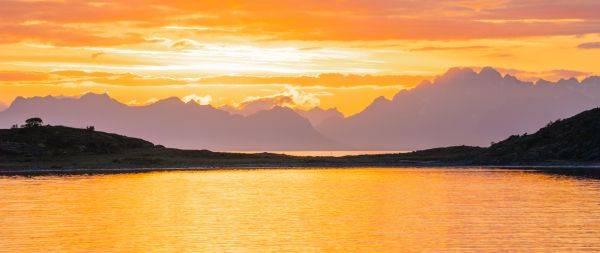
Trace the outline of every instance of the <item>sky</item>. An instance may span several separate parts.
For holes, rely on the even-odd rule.
[[[474,67],[493,66],[501,71],[526,80],[576,78],[600,74],[600,2],[595,0],[419,0],[257,0],[253,1],[113,0],[84,1],[80,0],[0,0],[0,108],[18,96],[79,96],[87,92],[106,93],[125,104],[142,105],[173,96],[203,104],[235,106],[259,99],[275,99],[286,102],[286,106],[306,109],[311,107],[336,108],[346,115],[352,115],[363,109],[379,96],[391,97],[400,90],[414,87],[424,80],[431,79],[452,67]]]

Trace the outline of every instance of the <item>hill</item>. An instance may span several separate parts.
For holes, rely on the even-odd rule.
[[[201,166],[206,167],[241,166],[245,164],[259,165],[264,164],[278,164],[282,162],[288,164],[301,161],[292,157],[267,153],[261,154],[248,154],[222,153],[205,150],[183,150],[167,148],[160,145],[156,146],[152,143],[141,139],[87,129],[75,128],[60,126],[44,126],[40,126],[5,129],[0,129],[0,174],[8,174],[31,170],[42,170],[57,169],[64,172],[70,172],[83,169],[98,169],[102,171],[114,168],[135,168],[182,167]]]
[[[484,151],[480,158],[475,161],[479,163],[500,164],[529,163],[550,162],[567,162],[571,161],[582,162],[600,161],[600,108],[596,108],[581,113],[570,118],[549,123],[548,125],[534,134],[514,135],[503,141],[492,145]]]
[[[153,148],[154,144],[145,140],[107,133],[99,132],[89,129],[80,129],[61,126],[37,126],[35,127],[8,129],[0,129],[0,154],[10,155],[31,156],[67,156],[85,154],[93,154],[97,155],[101,154],[120,153],[134,149]]]

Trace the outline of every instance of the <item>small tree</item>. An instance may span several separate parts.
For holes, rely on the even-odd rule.
[[[95,127],[93,126],[89,126],[85,128],[87,129],[86,130],[94,132],[92,131],[95,131]]]
[[[43,125],[43,120],[41,118],[37,117],[34,118],[26,119],[24,127],[27,128],[31,128],[38,127]]]
[[[16,124],[15,124],[11,126],[11,129],[17,129],[20,127]]]

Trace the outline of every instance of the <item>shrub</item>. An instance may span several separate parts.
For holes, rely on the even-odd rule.
[[[43,120],[41,118],[37,117],[34,118],[26,119],[24,127],[27,128],[31,128],[38,127],[43,125]]]

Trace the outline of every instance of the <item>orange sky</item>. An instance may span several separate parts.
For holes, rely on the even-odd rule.
[[[235,105],[249,100],[272,96],[291,96],[298,107],[336,107],[347,115],[360,111],[375,98],[382,95],[390,97],[400,89],[411,87],[454,66],[493,66],[526,79],[544,78],[554,80],[565,77],[600,74],[600,2],[593,0],[492,0],[393,0],[261,0],[257,1],[107,0],[90,1],[74,0],[3,0],[0,7],[0,104],[9,104],[16,96],[55,95],[76,96],[86,92],[106,92],[124,103],[141,104],[172,96],[214,105]]]

